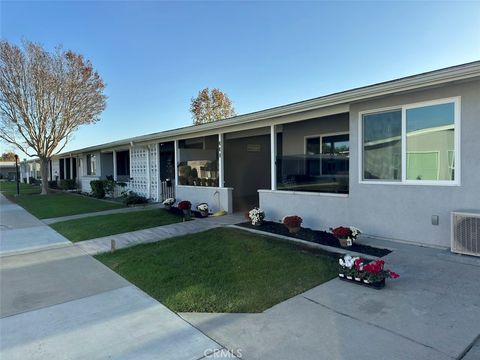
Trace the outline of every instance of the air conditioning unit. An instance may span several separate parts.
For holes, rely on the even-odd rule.
[[[451,251],[457,253],[478,256],[480,256],[480,212],[464,212],[458,211],[456,212],[452,212],[451,217]]]

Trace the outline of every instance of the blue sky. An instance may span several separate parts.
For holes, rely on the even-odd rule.
[[[81,127],[67,150],[192,124],[189,107],[191,97],[204,87],[217,87],[226,92],[233,101],[237,113],[242,114],[390,79],[480,59],[480,2],[242,2],[74,1],[1,1],[1,38],[17,44],[24,38],[41,43],[50,50],[58,43],[89,58],[107,84],[108,105],[98,124]],[[0,145],[0,152],[9,147]]]

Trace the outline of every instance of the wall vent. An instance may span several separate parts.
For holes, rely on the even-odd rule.
[[[471,255],[480,256],[480,212],[452,212],[451,220],[451,251],[457,253]]]

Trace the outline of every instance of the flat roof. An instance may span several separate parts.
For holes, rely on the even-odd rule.
[[[166,140],[170,137],[175,137],[207,131],[225,129],[234,125],[258,122],[278,117],[331,106],[344,104],[399,92],[429,87],[450,82],[480,77],[480,60],[431,71],[351,89],[297,102],[245,114],[200,125],[194,125],[142,135],[74,150],[55,155],[56,157],[100,150],[101,149],[125,146],[131,143],[147,142],[154,140]]]

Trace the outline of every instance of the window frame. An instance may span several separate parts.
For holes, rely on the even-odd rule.
[[[331,133],[310,135],[304,136],[304,155],[307,155],[307,140],[313,138],[319,138],[320,144],[320,153],[318,154],[323,154],[322,141],[324,140],[321,138],[325,137],[343,135],[349,135],[349,153],[350,151],[350,132],[348,131],[341,131],[343,132],[339,132]]]
[[[368,110],[358,112],[358,180],[359,184],[401,185],[417,185],[440,186],[461,186],[461,167],[460,169],[461,160],[461,96],[452,97],[412,103]],[[407,145],[406,122],[406,110],[436,105],[446,104],[447,103],[454,103],[454,165],[454,180],[407,180]],[[395,110],[401,111],[401,163],[402,167],[400,180],[386,180],[364,179],[364,166],[363,162],[364,158],[363,153],[364,149],[363,144],[363,119],[364,115],[386,112]]]

